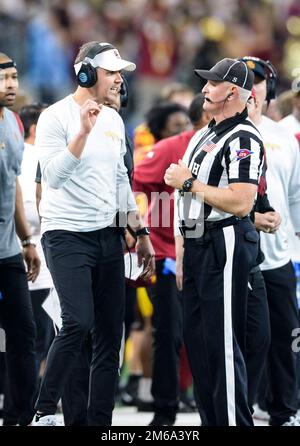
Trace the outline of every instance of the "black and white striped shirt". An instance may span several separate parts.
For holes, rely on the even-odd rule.
[[[200,130],[194,135],[189,144],[182,161],[188,166],[192,173],[193,177],[198,179],[202,183],[220,188],[227,188],[230,183],[251,183],[257,185],[262,166],[264,150],[260,133],[248,117],[246,108],[242,113],[227,119],[216,125],[214,120],[206,127]],[[191,219],[199,217],[201,207],[204,220],[209,221],[218,221],[232,216],[232,214],[227,213],[205,203],[203,208],[201,197],[193,197],[189,205],[190,209],[188,217]],[[176,215],[179,225],[186,218],[186,211],[183,205],[186,198],[181,196],[177,193],[177,198],[175,195],[175,207],[177,204],[177,211],[175,214],[175,226],[177,226]],[[179,233],[175,228],[175,235]]]

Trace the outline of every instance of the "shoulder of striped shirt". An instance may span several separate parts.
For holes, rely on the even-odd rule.
[[[240,131],[244,131],[250,134],[252,134],[257,138],[259,138],[262,142],[262,136],[258,129],[257,128],[252,122],[247,120],[242,123],[240,123],[233,129],[229,132],[224,135],[226,141],[230,136],[233,140],[234,139],[234,135],[239,133]]]
[[[195,133],[190,140],[187,147],[186,151],[187,151],[194,148],[196,143],[197,145],[203,135],[202,128],[200,131]]]
[[[261,137],[261,135],[258,129],[253,122],[249,119],[248,119],[239,125],[244,126],[245,126],[245,130],[255,134],[257,136]]]

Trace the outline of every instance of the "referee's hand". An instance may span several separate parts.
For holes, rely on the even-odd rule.
[[[179,160],[178,164],[176,164],[172,163],[166,171],[165,173],[164,180],[167,185],[177,189],[181,189],[182,186],[185,180],[186,180],[192,176],[191,172],[187,166],[181,161],[183,160]]]

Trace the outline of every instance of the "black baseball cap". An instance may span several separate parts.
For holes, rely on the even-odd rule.
[[[194,70],[195,74],[204,79],[209,80],[222,82],[225,81],[232,83],[249,91],[251,91],[253,85],[254,79],[254,75],[252,71],[248,68],[247,64],[243,61],[238,60],[229,58],[224,58],[216,64],[209,70]]]
[[[250,57],[244,57],[241,59],[240,60],[245,62],[248,68],[253,71],[255,76],[257,76],[263,80],[267,78],[266,72],[265,69],[265,62],[258,58],[248,56]]]

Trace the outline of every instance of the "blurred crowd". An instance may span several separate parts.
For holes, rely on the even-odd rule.
[[[193,74],[193,68],[209,68],[218,60],[225,56],[234,58],[249,55],[271,60],[279,72],[279,93],[291,87],[291,82],[299,76],[300,68],[300,0],[88,0],[0,0],[0,48],[16,60],[24,94],[29,96],[28,102],[39,101],[51,103],[65,95],[75,81],[72,63],[80,45],[88,40],[108,41],[114,43],[120,50],[123,57],[136,62],[137,70],[129,79],[131,99],[126,118],[127,122],[135,125],[143,121],[145,112],[164,86],[173,81],[187,83],[196,91],[201,87],[200,82]]]

